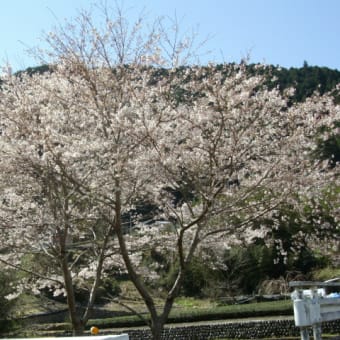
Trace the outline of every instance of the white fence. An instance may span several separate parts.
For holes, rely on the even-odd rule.
[[[129,338],[128,334],[122,334],[120,335],[111,335],[95,336],[91,336],[71,337],[60,337],[54,339],[63,340],[71,340],[69,339],[76,340],[129,340]],[[51,338],[37,338],[31,339],[27,338],[25,339],[32,340],[50,340],[54,338],[49,337]],[[13,340],[24,340],[22,339],[10,339]]]
[[[340,291],[340,282],[303,282],[297,281],[295,282],[290,282],[290,287],[296,288],[292,294],[292,298],[294,306],[294,313],[295,325],[300,328],[301,338],[303,340],[309,340],[309,335],[308,328],[313,327],[313,335],[315,340],[321,340],[321,326],[322,322],[340,319],[340,294],[336,293],[327,294],[327,290],[331,287],[339,287]]]

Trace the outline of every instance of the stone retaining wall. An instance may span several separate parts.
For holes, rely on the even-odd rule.
[[[201,325],[191,325],[178,327],[177,325],[169,326],[163,331],[163,340],[208,340],[224,338],[237,339],[256,339],[272,337],[280,337],[299,336],[300,334],[299,328],[294,325],[294,320],[271,320],[269,321],[246,321],[231,323],[216,323]],[[124,332],[129,334],[129,340],[152,340],[151,334],[149,329],[125,329]],[[325,333],[340,335],[340,321],[333,321],[331,322],[326,322],[322,324],[322,331]]]
[[[185,326],[181,326],[174,324],[168,325],[164,331],[163,336],[163,340],[207,340],[223,338],[238,339],[238,338],[247,339],[278,337],[299,336],[299,328],[296,327],[293,319],[285,319],[281,320],[271,320],[247,321],[234,322],[230,321],[226,322],[214,322],[202,324],[189,324]],[[67,316],[67,311],[61,311],[58,313],[51,313],[47,319],[41,315],[27,318],[26,322],[35,323],[53,322],[64,321]],[[131,340],[152,340],[150,329],[141,327],[134,329],[124,329],[123,333],[128,333]],[[325,333],[340,335],[340,320],[322,323],[322,332]],[[116,332],[110,330],[102,330],[101,334],[111,334]],[[116,334],[120,334],[123,330],[119,330]]]

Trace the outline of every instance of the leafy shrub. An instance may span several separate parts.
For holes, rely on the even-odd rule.
[[[8,272],[0,272],[0,319],[6,319],[8,316],[13,305],[13,301],[12,300],[8,300],[7,301],[6,296],[12,293],[13,293],[10,283],[14,280],[14,274],[10,272],[6,271]]]
[[[340,277],[340,268],[326,267],[321,269],[320,269],[313,272],[313,280],[318,281],[325,281],[333,278]]]
[[[244,294],[251,294],[256,291],[261,281],[265,280],[269,273],[271,276],[275,275],[277,270],[275,271],[272,250],[263,245],[253,244],[247,247],[236,246],[226,251],[224,257],[224,262],[226,269],[223,271],[226,293],[231,295]]]
[[[215,290],[210,289],[214,282],[219,281],[219,273],[214,270],[205,263],[205,262],[198,258],[194,258],[187,269],[186,274],[183,281],[182,292],[185,296],[191,297],[195,296],[197,297],[210,296],[209,292],[213,292]]]
[[[208,264],[202,259],[196,256],[191,262],[187,268],[183,280],[181,290],[181,295],[188,297],[197,297],[201,298],[205,297],[212,298],[216,297],[217,291],[216,287],[220,285],[220,282],[223,278],[220,272]],[[163,277],[161,281],[161,286],[169,289],[173,283],[177,275],[178,271],[178,264],[174,264],[169,267],[168,272],[164,273]]]
[[[102,303],[107,303],[109,298],[113,297],[118,296],[120,292],[120,288],[118,283],[115,279],[107,278],[103,278],[101,283],[97,290],[95,302],[99,304]],[[81,304],[86,304],[89,298],[89,292],[90,292],[88,283],[83,281],[78,281],[75,289],[75,293],[76,301]]]

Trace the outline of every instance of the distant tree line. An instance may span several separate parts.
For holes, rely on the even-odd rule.
[[[265,72],[268,76],[268,82],[267,84],[269,88],[278,87],[282,92],[287,89],[292,87],[296,90],[292,98],[292,102],[301,102],[312,95],[316,90],[322,95],[327,92],[332,91],[340,81],[340,71],[336,69],[331,69],[327,67],[311,66],[310,67],[306,61],[303,66],[299,68],[292,67],[290,68],[285,68],[278,66],[271,66],[267,68],[258,68],[256,64],[249,64],[247,67],[250,74],[252,75]],[[42,66],[30,67],[24,70],[25,73],[32,74],[38,73],[41,74],[51,70],[48,65],[40,65]],[[157,78],[167,74],[167,70],[155,69],[155,76]],[[184,68],[178,68],[178,72],[182,73]],[[217,65],[216,70],[220,69],[223,65]],[[17,71],[18,75],[24,71]],[[340,98],[337,97],[337,101],[340,101]],[[273,76],[275,80],[273,81]]]
[[[292,102],[301,102],[312,95],[317,90],[321,95],[334,89],[340,82],[340,71],[326,67],[310,66],[305,61],[303,67],[299,68],[284,68],[277,66],[272,66],[265,70],[261,68],[260,72],[266,72],[271,80],[273,75],[277,79],[267,84],[271,87],[279,86],[280,90],[283,91],[291,87],[295,88],[295,93],[292,98]],[[255,74],[259,71],[255,64],[248,65],[249,73]]]

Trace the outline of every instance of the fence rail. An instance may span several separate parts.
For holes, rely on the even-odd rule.
[[[322,322],[336,320],[340,319],[340,294],[334,293],[328,294],[327,289],[331,288],[340,287],[340,282],[334,282],[340,279],[337,279],[324,282],[298,281],[289,282],[289,286],[295,289],[291,296],[293,301],[294,309],[294,315],[295,325],[299,327],[302,340],[309,340],[308,326],[313,328],[313,335],[315,340],[321,340],[321,332],[322,334],[321,326]]]

